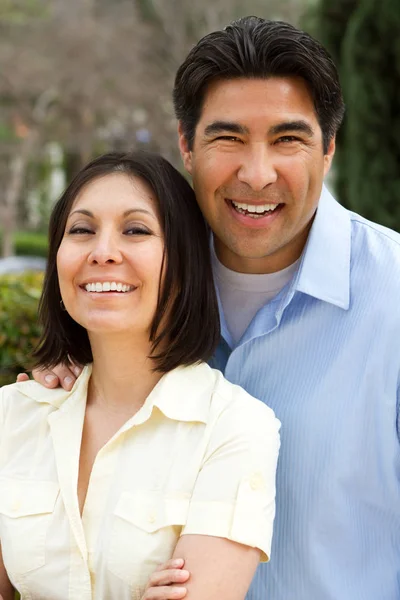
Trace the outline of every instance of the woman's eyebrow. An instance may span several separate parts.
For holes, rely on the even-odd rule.
[[[126,217],[133,213],[144,213],[149,215],[152,216],[151,212],[145,209],[139,208],[131,208],[133,209],[129,209],[123,213],[123,217]],[[75,214],[82,214],[91,218],[95,218],[94,214],[90,211],[85,209],[78,209],[70,213],[69,217],[71,217]]]
[[[94,218],[94,214],[89,211],[85,209],[78,209],[70,213],[69,217],[73,216],[73,215],[78,213],[89,217]]]

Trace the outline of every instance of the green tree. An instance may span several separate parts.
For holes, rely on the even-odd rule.
[[[347,118],[344,134],[345,150],[344,173],[348,188],[347,203],[350,208],[373,220],[400,231],[400,36],[400,2],[396,0],[364,0],[349,21],[343,45],[343,78],[347,108]]]
[[[398,109],[400,98],[400,4],[399,0],[335,0],[320,0],[307,13],[302,25],[322,42],[331,54],[338,68],[342,84],[346,106],[346,113],[344,123],[337,137],[337,151],[334,164],[336,194],[342,204],[370,219],[400,231],[400,114]]]
[[[302,20],[302,26],[321,42],[331,55],[337,67],[343,87],[345,87],[342,58],[343,52],[343,42],[348,22],[359,6],[362,0],[328,0],[319,0],[319,2],[312,4]],[[333,165],[334,185],[337,199],[345,206],[349,206],[348,199],[348,191],[346,165],[345,132],[347,113],[343,124],[337,135],[336,142],[336,152]],[[345,103],[347,98],[346,92],[344,88]]]

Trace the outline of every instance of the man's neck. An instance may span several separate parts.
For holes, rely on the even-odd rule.
[[[299,259],[303,252],[315,217],[315,212],[313,217],[303,230],[298,233],[296,237],[291,239],[289,243],[268,254],[248,257],[237,254],[225,245],[215,236],[213,237],[215,251],[217,258],[224,266],[232,271],[245,274],[269,274],[281,271],[293,264]]]

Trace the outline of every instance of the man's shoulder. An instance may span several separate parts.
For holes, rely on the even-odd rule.
[[[396,274],[400,274],[400,233],[389,228],[371,221],[356,213],[349,211],[351,223],[351,234],[352,264],[358,263],[367,269],[372,269],[377,275],[380,273],[385,276],[392,277]]]
[[[348,210],[352,226],[352,230],[356,232],[359,231],[365,236],[376,240],[376,242],[389,247],[392,247],[395,252],[397,251],[400,257],[400,233],[389,228],[369,220],[357,213]]]

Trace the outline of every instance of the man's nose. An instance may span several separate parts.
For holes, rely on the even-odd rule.
[[[262,191],[266,186],[277,181],[278,175],[273,158],[273,154],[266,143],[259,142],[248,148],[248,151],[243,154],[242,162],[237,175],[240,181],[247,184],[253,191],[258,192]]]
[[[94,243],[91,251],[88,257],[88,262],[91,264],[105,265],[110,264],[119,264],[122,260],[122,254],[115,236],[109,233],[105,233],[103,234],[98,234],[93,241]]]

